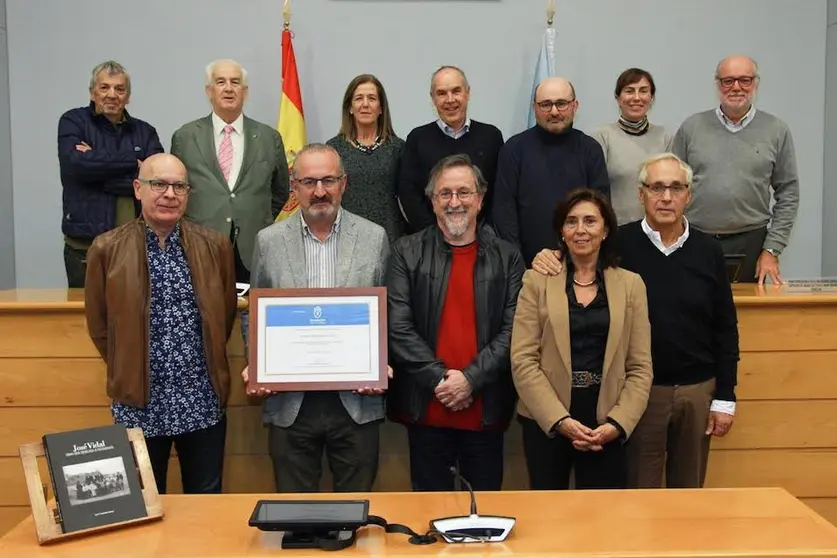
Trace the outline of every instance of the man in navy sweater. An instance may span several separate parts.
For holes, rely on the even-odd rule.
[[[512,137],[500,151],[492,212],[493,223],[499,236],[520,248],[527,266],[531,265],[532,259],[542,248],[555,248],[557,243],[551,218],[557,205],[572,190],[584,186],[598,190],[610,197],[610,184],[603,152],[598,142],[572,126],[578,106],[574,88],[565,78],[552,77],[542,81],[535,90],[534,109],[537,125]]]
[[[131,87],[130,76],[123,66],[112,60],[96,65],[92,72],[89,86],[90,102],[88,106],[72,109],[62,115],[58,124],[58,152],[63,193],[62,231],[65,237],[64,260],[69,288],[84,288],[87,251],[96,236],[134,219],[139,213],[139,205],[134,196],[133,180],[137,177],[139,162],[151,155],[164,152],[156,130],[148,123],[130,116],[125,108],[130,99]]]
[[[439,117],[433,122],[417,127],[408,134],[401,158],[398,185],[398,198],[408,223],[408,233],[414,233],[436,224],[436,218],[425,191],[431,171],[439,161],[451,155],[466,154],[480,170],[487,183],[487,189],[479,216],[484,221],[490,218],[498,156],[503,143],[502,133],[493,125],[479,122],[468,117],[467,110],[470,94],[470,87],[463,71],[455,66],[442,66],[432,75],[430,94]]]
[[[645,219],[620,226],[621,267],[638,273],[646,283],[652,336],[653,384],[646,411],[628,442],[628,487],[649,488],[661,487],[664,471],[667,488],[696,488],[704,485],[711,436],[724,437],[731,428],[735,411],[735,389],[739,356],[737,318],[722,248],[716,239],[689,226],[683,212],[691,199],[692,169],[670,152],[648,158],[639,169],[639,198],[645,209]],[[561,270],[556,253],[546,250],[536,257],[533,268],[543,274]]]

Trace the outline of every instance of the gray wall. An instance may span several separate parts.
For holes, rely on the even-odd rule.
[[[14,217],[11,160],[11,142],[9,112],[8,63],[6,21],[6,0],[0,0],[0,289],[15,288],[15,268]]]
[[[822,245],[822,276],[827,277],[837,277],[837,156],[837,87],[837,0],[828,0],[828,23],[826,45],[826,79],[824,148],[826,156],[824,160],[823,220]]]
[[[9,40],[17,276],[18,287],[63,287],[60,187],[55,150],[56,119],[69,108],[86,104],[88,71],[104,58],[116,58],[129,68],[135,81],[131,113],[156,125],[166,147],[172,132],[184,122],[205,115],[209,109],[202,89],[204,64],[216,57],[233,57],[251,72],[249,116],[274,124],[281,85],[281,1],[163,0],[112,3],[106,11],[99,0],[8,0]],[[618,114],[611,94],[616,75],[632,64],[651,70],[658,83],[658,99],[651,118],[673,131],[686,116],[717,104],[712,77],[717,60],[731,52],[746,52],[758,58],[763,74],[758,105],[788,122],[796,141],[802,188],[800,215],[782,266],[784,277],[819,276],[821,268],[824,91],[825,83],[826,0],[706,0],[688,3],[665,0],[558,1],[557,71],[574,80],[581,105],[576,123],[587,132]],[[544,0],[431,1],[367,0],[297,0],[293,2],[295,42],[310,140],[324,140],[334,135],[339,124],[339,104],[346,82],[360,72],[374,72],[383,80],[390,98],[397,132],[404,137],[411,128],[434,117],[428,93],[428,75],[442,62],[464,67],[472,84],[471,116],[497,124],[507,137],[524,129],[532,75],[544,23]]]

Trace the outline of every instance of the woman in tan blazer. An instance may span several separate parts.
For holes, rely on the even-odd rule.
[[[639,275],[617,267],[616,244],[617,219],[607,197],[592,189],[581,189],[570,193],[556,209],[554,220],[564,261],[564,272],[555,276],[545,276],[529,269],[524,276],[512,333],[511,355],[513,379],[520,399],[518,409],[531,488],[545,490],[568,489],[571,470],[575,470],[576,488],[623,488],[626,482],[624,444],[645,410],[652,380],[650,333],[645,286]]]

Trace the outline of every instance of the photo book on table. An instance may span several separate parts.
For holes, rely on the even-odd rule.
[[[119,425],[106,426],[44,435],[43,442],[62,526],[65,533],[127,521],[147,516],[138,469],[126,427]]]

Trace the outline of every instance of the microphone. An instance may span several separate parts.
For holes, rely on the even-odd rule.
[[[433,531],[441,535],[444,540],[449,543],[494,542],[502,542],[507,538],[515,524],[516,519],[512,517],[501,516],[479,515],[477,511],[476,496],[472,486],[461,474],[458,467],[450,466],[449,470],[453,476],[461,482],[468,490],[470,497],[470,516],[459,516],[435,519],[430,521],[430,526]]]
[[[478,516],[476,501],[476,497],[473,489],[471,484],[460,474],[458,467],[451,466],[449,469],[456,479],[457,479],[468,489],[470,496],[470,516]]]

